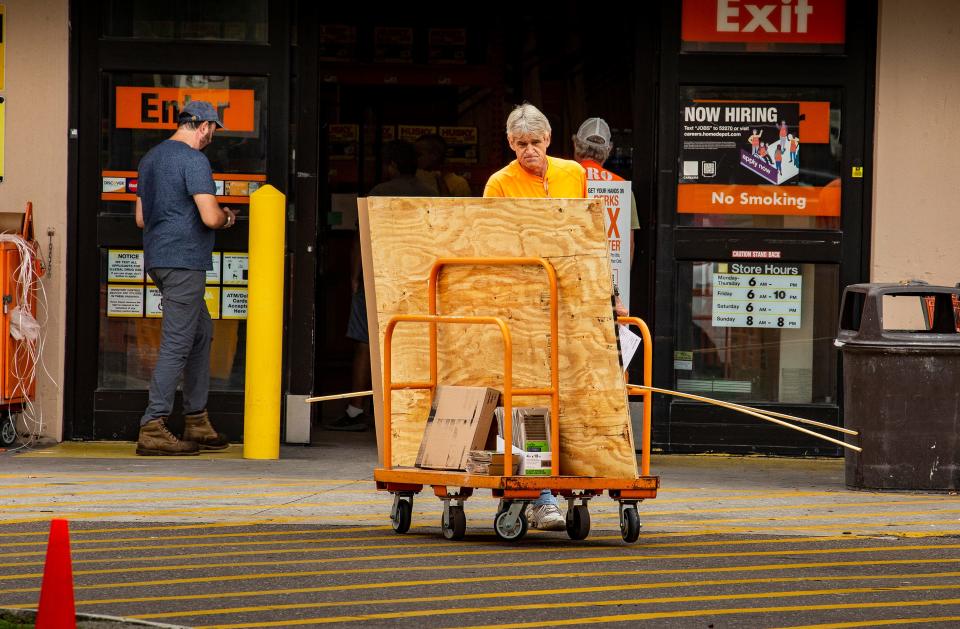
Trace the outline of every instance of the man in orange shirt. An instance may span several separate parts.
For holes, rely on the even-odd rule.
[[[550,157],[546,154],[551,138],[551,128],[546,116],[530,103],[524,103],[513,110],[507,118],[506,131],[509,144],[516,154],[516,159],[490,177],[484,189],[484,197],[542,198],[586,198],[586,174],[584,168],[574,161]],[[549,490],[544,490],[531,507],[528,519],[532,527],[544,530],[566,530],[565,518],[559,509],[557,501]]]
[[[484,189],[483,197],[548,198],[586,198],[586,177],[584,169],[575,161],[551,157],[546,154],[551,138],[551,128],[546,116],[530,103],[524,103],[513,110],[508,116],[506,130],[509,145],[516,155],[516,159],[490,177]]]

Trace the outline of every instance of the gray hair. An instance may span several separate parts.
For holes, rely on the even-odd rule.
[[[545,115],[535,107],[527,102],[514,108],[508,116],[506,123],[506,131],[507,135],[517,137],[527,135],[531,135],[541,137],[547,134],[551,133],[551,127],[549,122]]]
[[[612,144],[608,142],[605,146],[601,146],[583,141],[575,135],[572,137],[573,143],[575,160],[580,161],[586,159],[590,159],[600,164],[604,163],[609,156],[612,148]]]

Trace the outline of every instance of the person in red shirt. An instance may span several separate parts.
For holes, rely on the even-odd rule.
[[[783,152],[780,145],[778,144],[775,151],[775,161],[778,174],[782,176],[782,168]]]
[[[788,131],[786,123],[784,120],[781,120],[779,130],[779,146],[782,151],[787,151],[787,141]]]

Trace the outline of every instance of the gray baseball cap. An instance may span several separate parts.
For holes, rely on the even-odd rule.
[[[584,121],[577,132],[576,137],[582,142],[599,147],[605,147],[610,144],[611,134],[609,126],[602,118],[594,117]]]
[[[180,110],[178,118],[179,122],[214,122],[219,128],[224,129],[225,127],[222,122],[215,107],[207,101],[197,100],[192,100],[183,106]]]

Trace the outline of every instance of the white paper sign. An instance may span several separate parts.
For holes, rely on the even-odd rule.
[[[112,249],[108,251],[108,282],[143,282],[144,276],[144,253],[140,250],[128,250]]]
[[[618,288],[622,302],[629,307],[630,299],[630,241],[631,219],[631,183],[627,181],[606,181],[587,180],[587,197],[600,199],[602,203],[613,275],[613,282]]]
[[[206,276],[206,284],[219,284],[221,276],[221,252],[212,252],[212,270],[208,270]]]
[[[222,296],[221,319],[246,319],[247,315],[247,288],[233,288],[224,287],[221,294]]]
[[[248,273],[248,253],[224,252],[222,255],[222,283],[225,285],[247,285]]]
[[[774,262],[717,263],[712,280],[712,323],[714,327],[755,327],[797,329],[801,327],[802,300],[802,270],[800,265]]]
[[[135,286],[107,285],[107,317],[126,317],[139,318],[143,316],[144,298],[143,286]]]
[[[642,338],[631,330],[625,325],[619,325],[619,337],[624,370],[626,370],[634,356],[642,341]]]
[[[154,286],[146,286],[145,315],[148,318],[158,318],[162,317],[162,298],[160,290]]]

